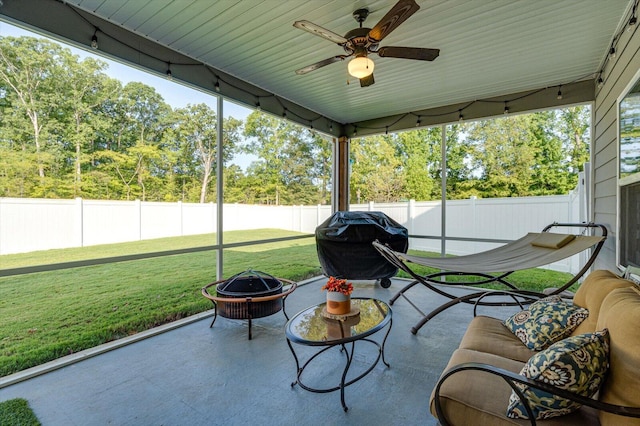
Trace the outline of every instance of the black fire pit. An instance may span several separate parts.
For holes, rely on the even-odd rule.
[[[210,326],[212,327],[218,315],[231,319],[248,319],[248,339],[252,338],[251,329],[252,319],[271,315],[282,310],[287,320],[289,319],[284,308],[286,297],[298,287],[295,282],[280,278],[276,278],[268,274],[258,271],[248,270],[235,275],[228,279],[211,283],[201,289],[203,296],[211,300],[214,306],[214,316]],[[209,288],[215,288],[215,296],[209,293]],[[287,290],[283,289],[284,285],[290,286]]]

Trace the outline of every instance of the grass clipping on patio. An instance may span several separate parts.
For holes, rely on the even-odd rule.
[[[40,426],[41,424],[29,406],[28,401],[20,398],[0,402],[0,425],[7,426]]]

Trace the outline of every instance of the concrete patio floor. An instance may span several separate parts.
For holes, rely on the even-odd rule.
[[[14,384],[0,388],[0,401],[25,397],[43,425],[359,425],[436,425],[437,421],[428,412],[429,396],[450,355],[457,346],[472,315],[472,308],[467,305],[451,308],[433,319],[414,336],[409,330],[421,317],[402,297],[393,306],[393,325],[384,350],[390,369],[381,362],[363,379],[346,388],[345,397],[349,412],[342,411],[339,392],[311,393],[291,384],[295,379],[295,363],[284,337],[285,316],[281,313],[253,321],[253,340],[247,340],[247,322],[219,317],[210,330],[211,317],[200,316],[198,320],[183,326]],[[307,384],[322,386],[338,384],[345,356],[334,349],[320,356],[305,373]],[[306,307],[324,301],[326,294],[319,289],[326,278],[305,282],[285,301],[289,318]],[[354,296],[377,298],[386,302],[408,282],[394,279],[391,288],[384,289],[370,281],[354,281]],[[409,291],[417,304],[427,312],[446,300],[422,287]],[[357,345],[351,372],[363,371],[376,356],[374,345]],[[480,313],[504,317],[509,314],[504,308],[486,309]],[[302,356],[314,353],[315,349],[296,346]],[[373,336],[381,341],[384,332]]]

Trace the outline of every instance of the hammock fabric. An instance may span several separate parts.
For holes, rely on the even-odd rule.
[[[415,279],[390,299],[391,306],[401,296],[424,316],[421,321],[410,330],[415,334],[427,322],[437,314],[459,303],[474,304],[474,315],[476,306],[522,306],[530,303],[538,298],[562,293],[583,276],[593,263],[603,245],[607,235],[607,229],[604,225],[589,223],[554,223],[544,228],[541,233],[529,233],[521,238],[494,249],[471,255],[452,257],[423,257],[397,252],[377,241],[372,244],[387,261],[406,272]],[[579,272],[561,287],[545,293],[539,293],[520,289],[505,279],[513,272],[543,266],[568,258],[584,251],[594,246],[588,260]],[[451,299],[428,314],[424,314],[404,293],[417,284],[422,284],[436,293]],[[508,291],[486,289],[463,296],[456,296],[436,284],[461,285],[480,285],[488,283],[499,283],[504,285]],[[563,234],[548,232],[554,227],[578,227],[586,229],[599,229],[601,236]],[[442,271],[422,277],[410,268],[410,263],[436,268]],[[447,283],[440,279],[452,275],[473,277],[474,281]],[[513,301],[494,302],[484,300],[489,295],[508,295]]]
[[[579,253],[593,246],[605,238],[598,236],[575,236],[571,234],[551,234],[563,237],[576,237],[560,248],[547,248],[533,244],[540,238],[552,233],[528,233],[527,235],[519,239],[494,249],[475,254],[453,257],[423,257],[394,252],[398,259],[426,266],[452,271],[470,273],[486,273],[512,271],[534,268],[550,264],[564,259]]]

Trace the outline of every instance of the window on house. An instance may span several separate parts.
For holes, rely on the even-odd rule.
[[[618,262],[621,267],[640,266],[640,84],[639,73],[629,89],[625,93],[619,102],[619,148],[618,193],[619,206],[618,211]]]

